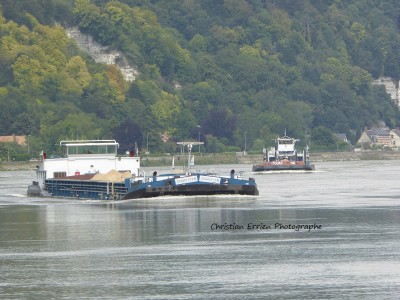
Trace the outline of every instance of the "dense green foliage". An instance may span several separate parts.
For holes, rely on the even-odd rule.
[[[396,80],[400,78],[400,10],[395,0],[370,1],[362,0],[306,0],[302,1],[280,0],[121,0],[117,1],[93,0],[0,0],[0,135],[21,134],[30,135],[32,151],[52,147],[62,138],[117,138],[125,151],[137,143],[140,149],[149,146],[151,151],[174,151],[173,141],[189,139],[206,141],[207,151],[244,150],[245,139],[247,150],[260,150],[286,129],[288,134],[302,140],[313,139],[312,144],[328,148],[338,146],[331,133],[347,133],[353,140],[364,127],[384,122],[390,127],[397,127],[400,119],[399,110],[382,87],[373,85],[372,80],[382,76],[389,76]],[[140,74],[133,83],[128,84],[115,66],[97,64],[79,49],[67,36],[63,28],[77,25],[82,32],[90,34],[100,43],[123,52],[131,65],[135,66]],[[161,137],[168,137],[170,142],[164,142]]]

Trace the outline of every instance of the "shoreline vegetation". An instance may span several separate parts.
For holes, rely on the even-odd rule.
[[[346,161],[369,160],[395,160],[400,159],[400,151],[356,151],[354,152],[320,152],[310,153],[310,160],[314,163],[328,161]],[[196,165],[241,164],[247,164],[250,166],[254,164],[262,162],[262,154],[251,154],[243,155],[243,153],[215,153],[211,154],[193,153]],[[166,155],[162,156],[141,156],[141,167],[168,166],[172,164],[173,155]],[[16,161],[12,162],[0,162],[0,171],[34,170],[38,164],[38,161],[31,162],[23,161]],[[181,155],[175,155],[175,166],[182,166],[183,164],[187,164],[186,158]]]

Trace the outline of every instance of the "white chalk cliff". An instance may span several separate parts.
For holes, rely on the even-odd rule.
[[[381,77],[376,80],[373,83],[377,85],[382,85],[385,87],[386,91],[390,96],[393,101],[400,107],[400,101],[399,96],[400,98],[400,92],[399,88],[400,86],[400,82],[397,82],[392,79],[393,78],[387,77]]]
[[[130,82],[134,81],[139,73],[136,69],[129,65],[123,53],[115,50],[111,50],[107,47],[99,44],[94,40],[92,36],[82,33],[76,26],[71,28],[66,28],[66,32],[69,37],[74,39],[82,51],[83,51],[90,55],[97,63],[112,64],[116,65],[120,70],[126,81]]]

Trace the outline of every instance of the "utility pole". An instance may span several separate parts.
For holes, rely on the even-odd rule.
[[[200,154],[200,130],[198,134],[198,138],[199,146],[198,151]]]
[[[199,146],[198,151],[200,154],[200,144],[201,146],[200,141],[200,134],[201,126],[199,125],[197,125],[198,131],[198,141],[199,143],[198,147]]]
[[[149,132],[147,132],[146,137],[146,144],[147,154],[150,153],[149,150],[148,140]]]
[[[247,146],[247,132],[244,132],[245,136],[244,134],[245,142],[244,153],[246,156]]]

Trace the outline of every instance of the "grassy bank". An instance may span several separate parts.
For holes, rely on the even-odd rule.
[[[0,171],[9,171],[28,170],[34,170],[38,164],[38,162],[22,162],[18,161],[16,162],[0,162]]]

